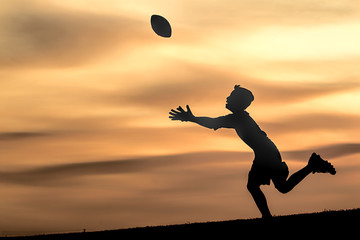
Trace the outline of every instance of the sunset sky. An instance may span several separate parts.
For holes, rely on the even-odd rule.
[[[169,109],[189,104],[195,115],[215,117],[228,114],[224,103],[236,83],[254,92],[255,100],[247,110],[279,148],[292,173],[305,166],[313,150],[336,166],[337,175],[321,174],[311,175],[290,193],[283,195],[270,186],[263,187],[271,211],[275,215],[360,207],[360,7],[357,0],[250,0],[6,0],[0,0],[0,212],[0,235],[113,229],[152,225],[261,217],[246,187],[247,175],[253,160],[252,152],[231,129],[212,131],[190,123],[171,121],[168,117]],[[171,23],[173,34],[171,38],[158,37],[151,29],[150,18],[153,14],[163,15]]]

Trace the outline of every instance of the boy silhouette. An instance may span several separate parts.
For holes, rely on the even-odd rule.
[[[245,110],[251,103],[254,99],[253,94],[248,90],[237,85],[235,85],[234,89],[231,93],[226,102],[226,108],[232,112],[232,113],[225,116],[221,116],[216,118],[202,117],[195,117],[187,104],[187,112],[180,105],[177,110],[171,109],[169,119],[176,120],[193,122],[210,129],[216,130],[220,128],[233,128],[241,139],[254,151],[255,156],[248,178],[247,188],[254,200],[264,219],[268,219],[272,217],[267,204],[266,198],[260,188],[261,185],[270,185],[270,179],[274,184],[275,188],[282,193],[286,193],[290,191],[307,176],[311,173],[320,172],[334,175],[336,172],[333,166],[314,152],[309,159],[308,163],[305,167],[293,174],[288,178],[289,172],[286,163],[282,161],[281,155],[275,145],[260,128]]]

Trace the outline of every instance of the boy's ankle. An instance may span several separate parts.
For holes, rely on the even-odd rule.
[[[262,217],[262,221],[265,223],[269,223],[273,221],[272,220],[273,218],[271,214],[267,215],[263,215]]]
[[[262,219],[271,219],[272,217],[272,216],[269,212],[268,214],[264,214],[262,215]]]

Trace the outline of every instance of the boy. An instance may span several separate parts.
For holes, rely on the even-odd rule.
[[[256,123],[245,110],[251,103],[254,99],[253,94],[248,90],[236,85],[226,102],[226,108],[232,112],[232,114],[216,118],[202,117],[195,117],[187,104],[187,112],[180,106],[175,110],[173,109],[169,112],[171,120],[190,121],[198,124],[204,127],[216,130],[220,128],[233,128],[241,139],[254,151],[255,155],[254,161],[248,176],[247,188],[251,194],[264,219],[268,219],[272,217],[270,212],[264,195],[260,188],[261,185],[269,185],[271,179],[274,184],[275,188],[282,193],[286,193],[290,191],[307,176],[311,173],[320,172],[334,175],[336,172],[333,166],[315,153],[312,154],[306,166],[288,178],[289,172],[286,163],[282,161],[280,153],[275,145],[259,127]]]

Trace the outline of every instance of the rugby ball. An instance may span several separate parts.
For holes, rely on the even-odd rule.
[[[165,18],[159,15],[152,15],[151,18],[151,26],[154,32],[158,35],[162,37],[168,38],[171,37],[172,31],[170,24]]]

